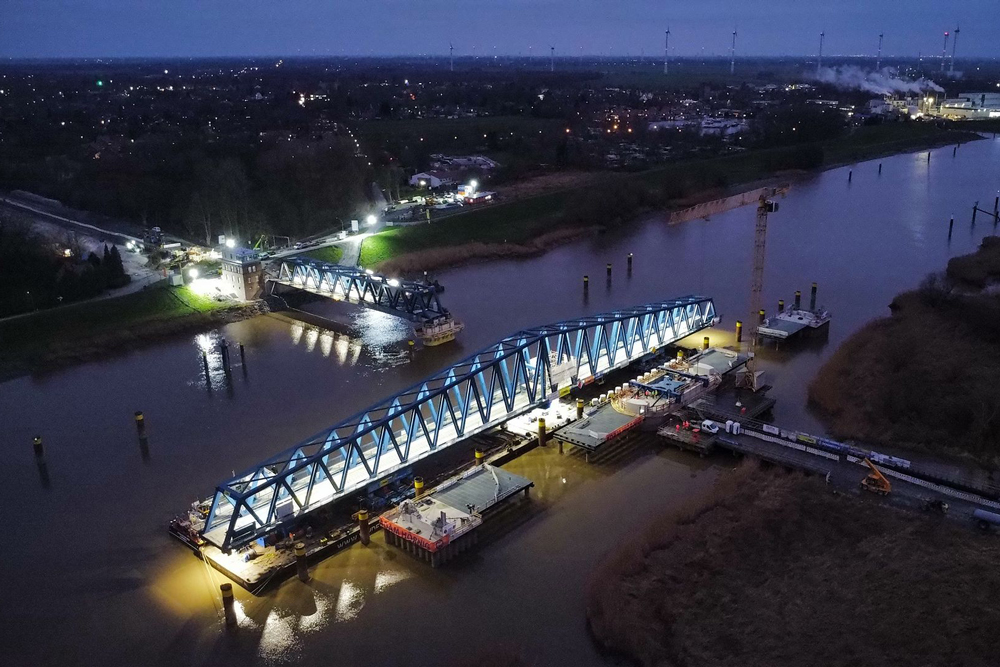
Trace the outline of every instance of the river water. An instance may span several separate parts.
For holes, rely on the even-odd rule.
[[[754,209],[748,207],[670,227],[657,215],[624,231],[560,247],[539,258],[472,265],[440,273],[444,304],[468,324],[458,343],[405,355],[408,326],[392,317],[365,311],[351,313],[360,334],[352,337],[268,316],[45,375],[0,383],[0,436],[5,456],[0,472],[0,501],[4,508],[1,623],[6,664],[213,664],[232,659],[244,664],[462,664],[513,651],[538,664],[604,665],[585,632],[584,610],[588,577],[601,556],[654,516],[708,486],[732,461],[640,448],[599,466],[577,456],[538,449],[506,466],[536,482],[531,509],[508,533],[454,566],[435,571],[384,545],[377,534],[368,548],[357,545],[315,567],[309,586],[292,579],[259,599],[237,589],[240,630],[226,634],[220,620],[218,586],[224,579],[166,535],[168,519],[225,478],[519,328],[692,293],[713,296],[725,330],[747,316]],[[805,389],[818,367],[847,336],[872,318],[886,314],[890,299],[994,231],[989,219],[969,225],[972,202],[991,208],[999,183],[1000,141],[984,140],[960,147],[897,156],[859,165],[825,172],[796,183],[769,222],[764,295],[768,310],[800,288],[807,303],[811,281],[819,282],[819,302],[834,312],[828,340],[801,349],[766,350],[761,357],[777,403],[776,422],[816,433],[823,428],[806,406]],[[202,376],[201,355],[220,335],[246,346],[247,362],[226,379],[213,352],[211,385]],[[134,410],[146,412],[150,445],[145,455],[135,441]],[[37,469],[30,444],[36,433],[44,437],[46,471]],[[633,274],[625,276],[627,253],[636,255]],[[586,300],[581,287],[583,273],[592,279]],[[608,261],[614,266],[610,285],[603,279]],[[713,334],[719,343],[731,342],[731,334]],[[957,216],[950,241],[947,220]],[[342,306],[318,304],[317,313]]]

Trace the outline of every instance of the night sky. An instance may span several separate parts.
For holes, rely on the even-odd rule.
[[[456,55],[522,55],[548,53],[548,46],[556,46],[556,55],[661,55],[664,28],[671,25],[671,52],[677,55],[727,55],[734,26],[739,30],[737,55],[815,54],[821,29],[826,31],[825,54],[874,55],[879,30],[885,31],[885,55],[941,54],[944,31],[961,25],[957,56],[1000,56],[995,35],[1000,22],[1000,3],[995,0],[575,0],[263,0],[0,0],[0,57],[30,57],[310,55],[445,55],[452,41]]]

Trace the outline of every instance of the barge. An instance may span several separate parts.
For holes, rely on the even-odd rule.
[[[811,292],[810,305],[808,309],[802,309],[801,304],[801,292],[796,291],[794,305],[791,309],[784,310],[784,301],[779,301],[778,312],[774,316],[762,320],[757,329],[758,336],[778,342],[809,335],[826,330],[831,318],[830,312],[823,308],[816,306],[817,284],[813,282]]]
[[[397,507],[385,513],[378,519],[387,543],[435,567],[446,563],[477,544],[479,537],[479,529],[486,519],[520,493],[527,497],[530,488],[534,485],[531,480],[484,463],[462,474],[447,480],[435,489],[411,500],[405,500]]]

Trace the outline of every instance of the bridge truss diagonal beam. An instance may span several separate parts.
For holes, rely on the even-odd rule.
[[[422,381],[350,417],[218,485],[203,532],[205,539],[227,551],[277,529],[281,524],[353,492],[416,461],[540,405],[572,387],[580,387],[716,322],[714,303],[710,297],[690,296],[518,331]]]
[[[336,299],[363,304],[381,311],[404,317],[418,323],[448,316],[449,312],[441,305],[436,288],[423,282],[392,279],[374,272],[302,258],[289,258],[281,261],[276,282]]]

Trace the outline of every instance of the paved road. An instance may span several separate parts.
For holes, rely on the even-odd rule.
[[[284,251],[274,253],[269,259],[281,259],[301,255],[317,249],[333,246],[340,246],[344,249],[342,256],[338,263],[339,265],[350,266],[357,266],[359,260],[361,245],[364,239],[371,235],[371,233],[366,233],[352,236],[342,240],[328,239],[316,245],[305,248],[291,248]]]

